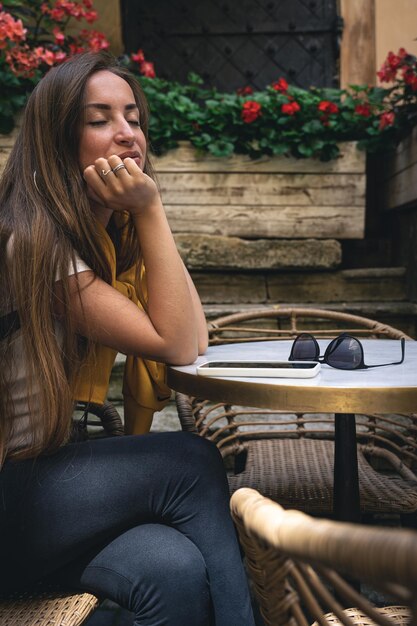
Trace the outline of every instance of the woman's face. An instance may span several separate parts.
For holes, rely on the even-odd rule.
[[[79,161],[82,172],[88,165],[93,165],[96,159],[100,157],[106,158],[115,154],[122,158],[130,157],[134,159],[139,167],[143,170],[146,153],[146,141],[140,125],[139,113],[132,90],[128,83],[118,76],[107,70],[101,70],[90,77],[87,82],[84,117],[82,123],[79,153]]]

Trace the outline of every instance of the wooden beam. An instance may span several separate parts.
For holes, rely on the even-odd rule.
[[[366,84],[373,85],[376,81],[376,46],[375,23],[375,0],[341,0],[340,6],[344,24],[344,29],[342,38],[340,63],[341,87],[343,88],[350,84]]]

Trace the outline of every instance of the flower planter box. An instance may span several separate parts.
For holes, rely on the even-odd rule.
[[[314,159],[297,159],[282,157],[267,157],[253,161],[249,157],[237,155],[229,158],[217,158],[210,155],[198,155],[189,143],[183,141],[178,148],[154,160],[169,221],[174,233],[193,233],[239,237],[247,239],[268,238],[278,239],[299,238],[347,239],[364,237],[365,209],[365,154],[357,150],[354,143],[345,143],[341,145],[342,158],[324,163]]]

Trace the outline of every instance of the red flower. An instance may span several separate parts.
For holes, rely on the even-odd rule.
[[[18,46],[6,51],[6,61],[15,75],[20,76],[29,77],[33,76],[41,61],[34,51],[30,50],[28,45]]]
[[[75,44],[70,44],[70,49],[72,54],[76,54],[79,52],[83,51],[83,47],[80,48],[79,45],[83,46],[83,42],[87,43],[89,50],[96,52],[108,49],[110,45],[104,34],[98,31],[92,30],[84,29],[79,32],[79,41],[75,42]]]
[[[245,123],[251,123],[255,121],[261,114],[261,106],[258,102],[249,100],[244,103],[242,107],[241,115],[242,119]]]
[[[380,116],[379,129],[379,130],[383,130],[388,127],[393,125],[393,124],[395,120],[395,114],[392,112],[385,112]]]
[[[154,65],[152,62],[142,61],[144,62],[140,63],[140,67],[139,68],[142,75],[147,77],[150,78],[155,78],[156,74],[155,72]]]
[[[40,60],[38,61],[43,62],[49,66],[53,66],[55,61],[55,56],[54,52],[45,48],[41,46],[37,47],[33,50],[35,56]]]
[[[55,42],[56,44],[61,46],[64,44],[65,40],[65,36],[58,26],[57,26],[53,28],[53,31],[52,31],[55,38]]]
[[[417,91],[417,74],[415,74],[411,68],[406,68],[403,75],[404,81],[409,87],[411,87],[412,91]]]
[[[236,92],[238,96],[239,95],[243,95],[241,96],[249,95],[253,93],[253,91],[252,87],[248,86],[243,87],[239,88],[238,88]]]
[[[27,30],[23,28],[23,24],[21,20],[15,20],[8,12],[0,11],[0,49],[5,48],[7,44],[6,40],[12,41],[16,43],[19,43],[25,40]]]
[[[145,61],[145,57],[142,49],[140,49],[135,53],[131,53],[131,55],[130,56],[132,61],[137,63],[139,64]]]
[[[91,10],[89,11],[84,11],[83,16],[87,23],[91,24],[93,23],[97,20],[98,16],[98,15],[97,11]]]
[[[54,9],[49,9],[46,11],[54,21],[60,22],[64,20],[66,15],[66,13],[64,9],[60,8],[52,8]]]
[[[378,76],[381,82],[390,82],[396,80],[397,71],[403,66],[404,60],[408,55],[407,51],[403,48],[400,48],[396,56],[392,51],[389,52],[385,61],[381,68],[377,73]]]
[[[319,111],[320,111],[327,114],[327,115],[334,114],[338,113],[339,109],[337,105],[335,103],[328,101],[324,100],[319,103],[317,107]]]
[[[67,59],[67,54],[63,51],[59,51],[54,53],[55,55],[55,64],[59,64],[63,62]]]
[[[279,80],[275,82],[271,85],[274,90],[283,93],[287,91],[289,85],[288,85],[287,81],[283,78],[279,78]]]
[[[293,116],[296,112],[300,111],[300,105],[295,101],[287,103],[286,103],[281,106],[281,112],[288,115]]]
[[[361,104],[357,104],[355,107],[354,112],[359,115],[363,117],[369,117],[371,114],[371,108],[369,104],[367,103],[363,103]]]

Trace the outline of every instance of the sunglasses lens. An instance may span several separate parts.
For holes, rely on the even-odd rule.
[[[352,370],[361,367],[363,363],[363,355],[361,345],[355,338],[349,337],[335,339],[329,346],[326,355],[326,362],[331,366],[339,369]]]
[[[300,335],[295,341],[292,348],[291,357],[295,360],[309,360],[316,359],[319,355],[319,351],[318,346],[313,337],[307,335]]]

